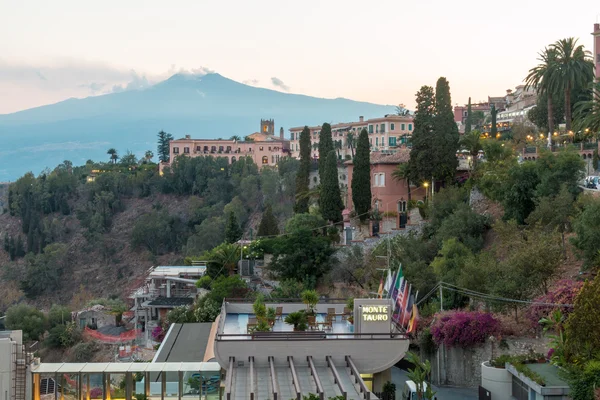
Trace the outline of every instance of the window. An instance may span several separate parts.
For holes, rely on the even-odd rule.
[[[411,131],[413,130],[412,124],[408,124],[408,130]]]
[[[275,162],[275,157],[273,156],[271,156],[271,161],[273,165]]]
[[[262,159],[262,164],[268,164],[268,158],[267,156],[263,156]]]
[[[405,130],[405,124],[401,124],[401,130]]]
[[[369,125],[368,128],[368,133],[372,134],[373,132],[373,125]]]
[[[272,151],[272,148],[270,147],[267,148],[269,149],[267,150]]]
[[[175,154],[179,154],[179,147],[173,147],[173,153]]]
[[[379,133],[379,125],[375,125],[375,132],[378,133]]]
[[[403,200],[399,200],[397,204],[398,204],[398,212],[406,212],[407,210],[407,202]]]
[[[385,187],[385,173],[381,173],[380,176],[380,185],[378,186]]]
[[[391,131],[394,131],[395,129],[395,124],[393,123],[391,123],[390,128]]]
[[[379,139],[377,136],[375,139],[375,145],[378,146],[379,144]]]
[[[196,151],[199,152],[201,151],[201,146],[196,146]]]
[[[389,139],[388,144],[389,142],[389,146],[396,146],[396,137],[390,136]]]
[[[260,146],[259,149],[259,151],[263,151],[263,146]]]
[[[184,154],[189,154],[190,152],[190,148],[188,147],[184,147]]]
[[[373,176],[373,182],[372,186],[379,187],[385,187],[385,173],[375,173]]]
[[[231,159],[231,163],[235,163],[236,162],[236,158],[234,155]]]
[[[380,132],[383,133],[385,132],[385,125],[383,122],[381,125]]]

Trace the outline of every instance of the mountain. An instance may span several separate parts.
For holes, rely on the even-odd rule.
[[[205,75],[177,74],[164,81],[143,90],[128,91],[65,101],[0,116],[0,182],[14,180],[27,171],[37,174],[45,168],[52,168],[64,160],[71,160],[76,166],[89,159],[100,160],[107,159],[106,150],[113,146],[121,155],[129,150],[140,156],[148,149],[156,151],[156,134],[161,128],[178,138],[188,134],[195,138],[227,138],[233,135],[244,136],[258,130],[260,118],[274,118],[278,130],[282,125],[288,136],[288,127],[356,120],[360,115],[370,118],[393,112],[395,107],[343,99],[327,99],[287,93],[245,85],[215,73]]]

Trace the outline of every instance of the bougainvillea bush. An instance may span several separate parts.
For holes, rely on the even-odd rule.
[[[434,340],[438,345],[442,343],[448,346],[461,347],[468,347],[483,343],[489,336],[496,336],[500,334],[501,328],[500,322],[490,313],[478,312],[453,311],[441,314],[438,314],[435,322],[431,329]]]
[[[554,288],[546,294],[539,297],[533,301],[537,303],[560,304],[574,304],[575,298],[579,292],[583,284],[583,282],[576,281],[568,279],[564,279],[557,282]],[[573,308],[565,307],[539,305],[530,305],[527,309],[525,314],[533,329],[540,327],[539,326],[539,321],[549,315],[554,311],[558,309],[562,312],[566,319]]]
[[[164,338],[166,333],[163,328],[159,325],[154,328],[151,333],[152,337],[153,340],[157,342],[162,342],[162,341]]]

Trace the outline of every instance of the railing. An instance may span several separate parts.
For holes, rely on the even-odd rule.
[[[250,367],[249,366],[250,378],[250,400],[255,400],[256,396],[255,395],[256,388],[255,387],[255,382],[254,375],[255,377],[254,366],[254,357],[250,355],[249,359]]]
[[[408,340],[407,334],[399,333],[338,333],[318,332],[318,335],[306,335],[313,332],[291,332],[262,332],[256,337],[266,341],[313,341],[317,339],[328,340]],[[254,340],[255,334],[216,334],[216,341],[241,340]],[[219,326],[219,331],[223,328]]]
[[[267,303],[303,303],[302,299],[298,298],[266,298],[265,301]],[[347,298],[326,298],[324,299],[319,299],[319,302],[316,304],[346,304],[348,300]],[[223,302],[236,303],[242,303],[253,304],[253,301],[246,298],[225,298]]]
[[[527,147],[525,147],[524,152],[525,153],[537,153],[537,147],[531,146]]]
[[[231,400],[232,382],[233,381],[232,377],[234,370],[234,361],[235,361],[234,357],[230,357],[229,362],[229,367],[226,379],[225,389],[226,393],[226,400]]]
[[[324,393],[322,385],[319,377],[317,373],[311,356],[307,356],[307,360],[311,374],[313,377],[317,390],[317,394],[319,395],[320,399],[320,400],[324,400]]]
[[[370,392],[368,388],[366,386],[350,356],[345,356],[347,366],[350,368],[351,374],[353,377],[354,375],[355,382],[358,382],[360,387],[360,391],[363,395],[365,400],[370,400]]]
[[[273,397],[273,400],[278,400],[278,395],[279,391],[278,384],[276,377],[273,359],[273,356],[269,356],[268,358],[271,376],[271,381]]]
[[[292,356],[288,356],[288,363],[291,371],[292,377],[292,381],[296,394],[296,398],[297,400],[301,400],[301,390],[295,367]]]
[[[332,360],[332,356],[327,356],[326,358],[328,366],[332,372],[334,376],[334,383],[336,383],[344,399],[345,400],[347,400],[347,392],[340,379],[339,374]]]
[[[586,150],[593,150],[598,149],[598,143],[594,143],[596,142],[592,143],[583,143],[583,149]]]

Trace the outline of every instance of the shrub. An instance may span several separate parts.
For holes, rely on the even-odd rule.
[[[574,304],[575,299],[583,284],[582,282],[575,281],[568,279],[563,279],[558,282],[553,290],[550,291],[546,294],[536,298],[534,302],[540,303],[563,304]],[[541,319],[546,317],[554,311],[557,310],[561,310],[566,319],[572,310],[572,308],[540,305],[530,305],[524,314],[529,321],[532,328],[537,328]]]
[[[84,342],[80,343],[73,347],[72,357],[75,361],[84,362],[89,362],[98,348],[95,342]]]
[[[23,304],[19,304],[11,307],[6,311],[6,318],[5,322],[6,328],[13,330],[23,330],[23,340],[38,340],[41,335],[45,332],[47,323],[45,315],[40,311],[33,307]]]
[[[433,338],[436,344],[444,343],[445,345],[452,346],[469,347],[480,343],[484,343],[488,337],[498,335],[500,331],[500,322],[489,313],[455,311],[457,312],[450,312],[439,315],[437,320],[432,327]]]
[[[151,335],[153,340],[158,342],[162,342],[166,334],[162,326],[156,326],[152,331]]]

